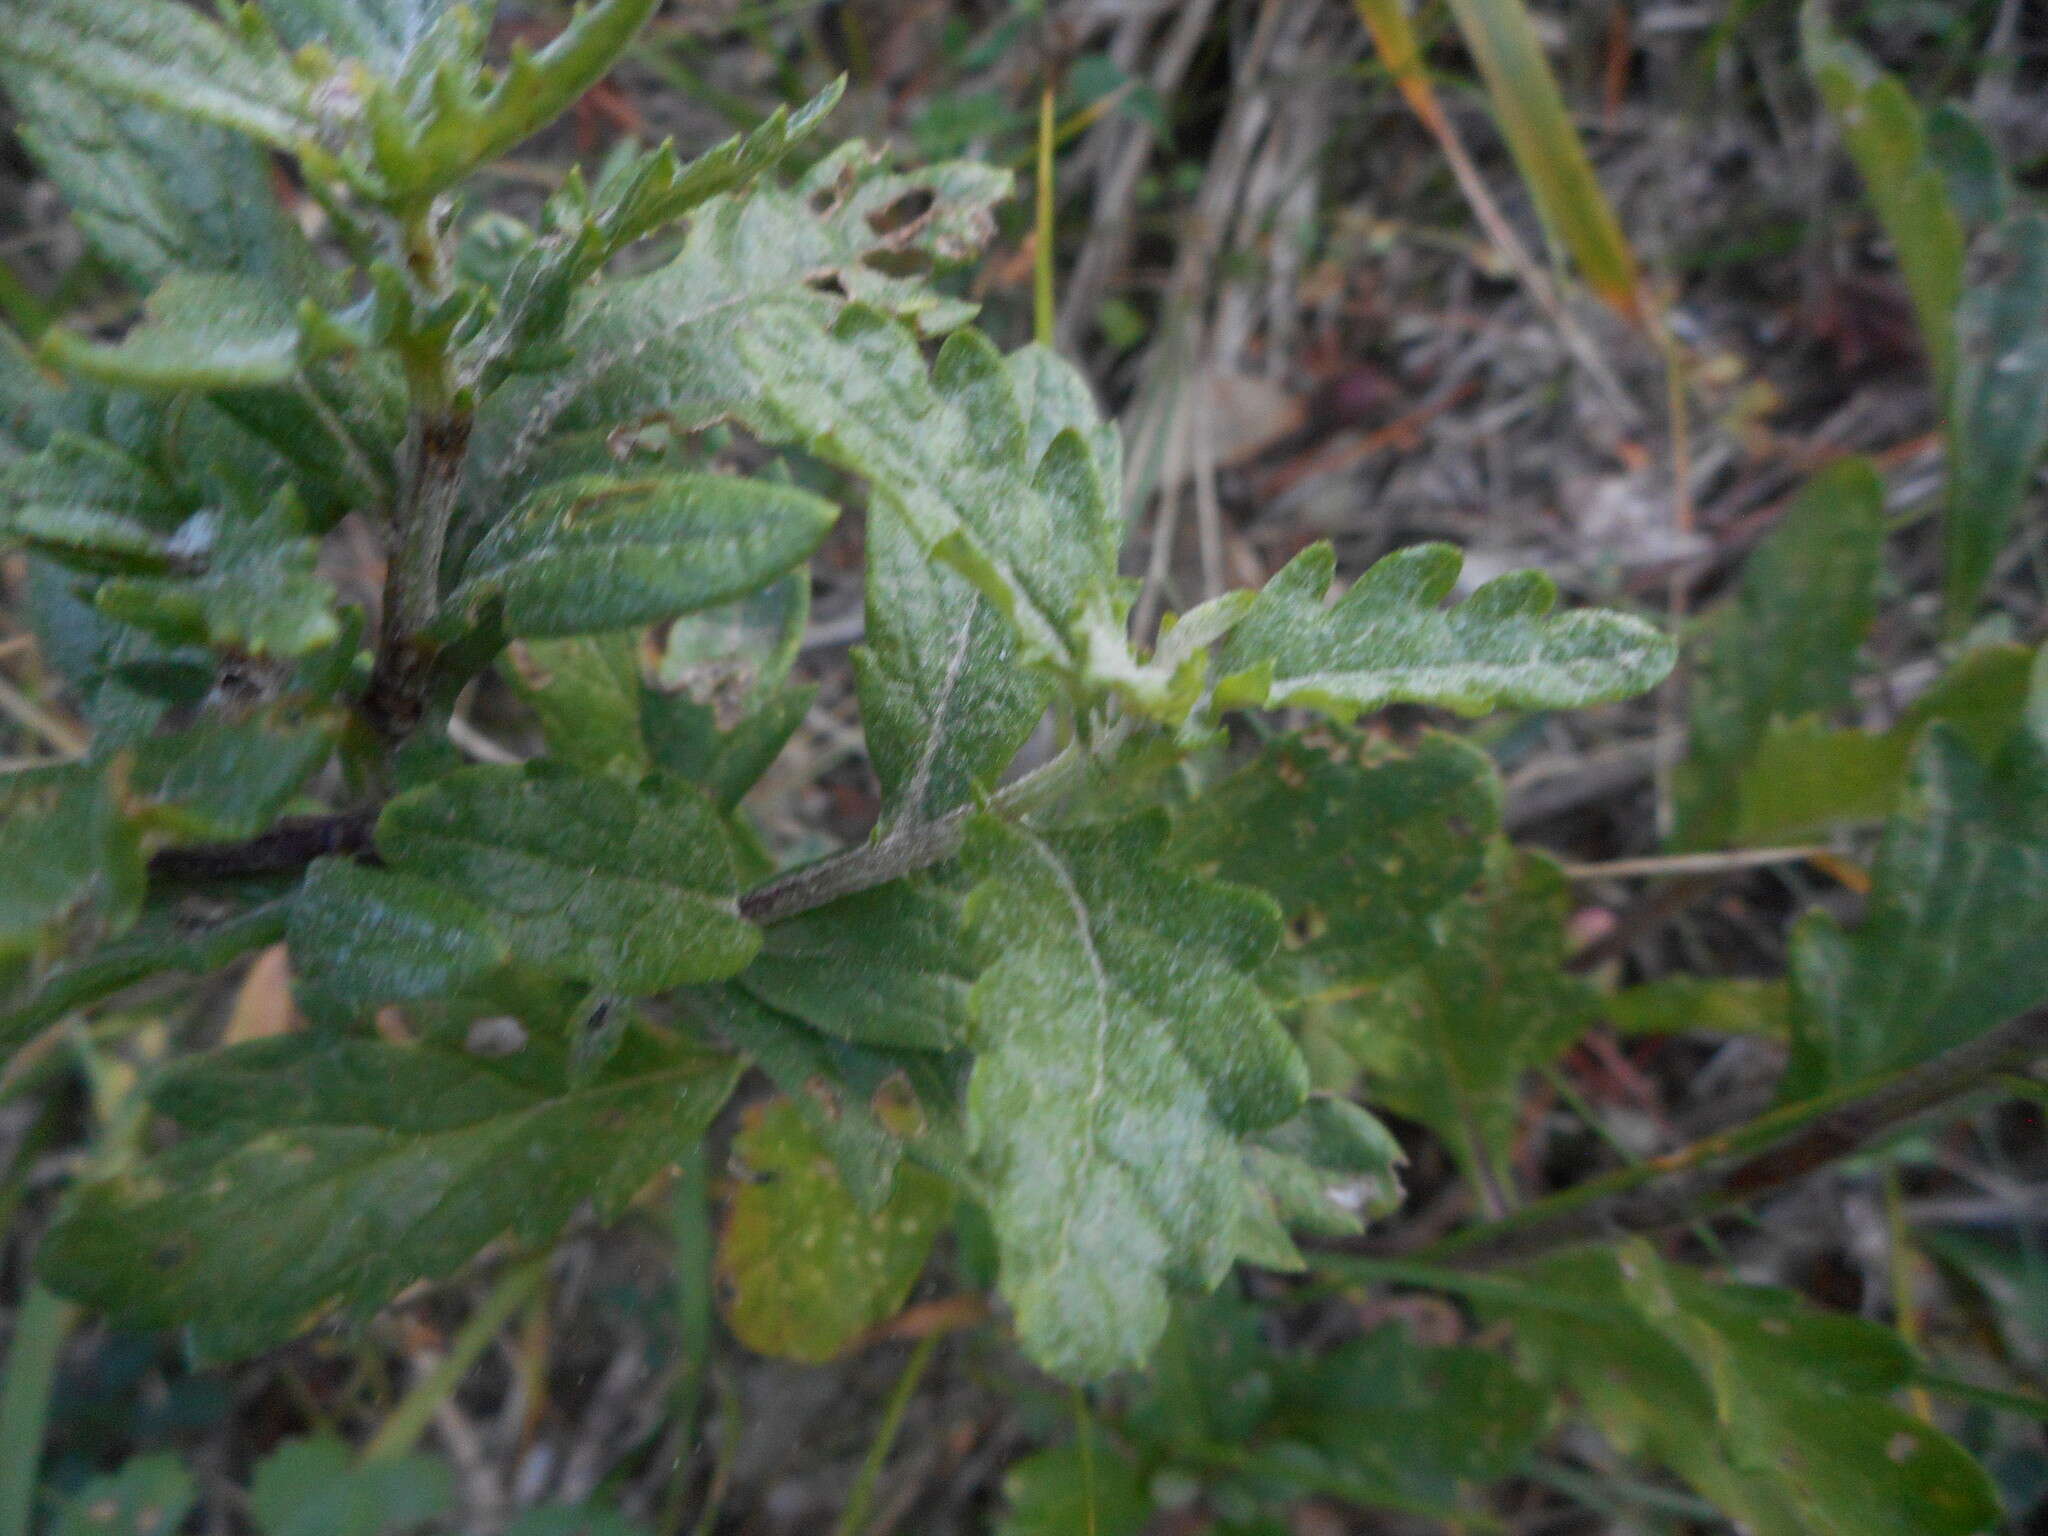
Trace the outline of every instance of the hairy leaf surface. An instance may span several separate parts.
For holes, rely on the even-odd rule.
[[[737,1068],[728,1060],[630,1035],[601,1076],[565,1089],[560,1065],[532,1059],[539,1046],[497,1063],[426,1046],[402,1047],[371,1039],[297,1036],[254,1042],[179,1065],[152,1092],[155,1106],[195,1134],[149,1162],[81,1187],[42,1249],[41,1264],[54,1284],[141,1327],[191,1326],[202,1353],[220,1359],[286,1339],[328,1307],[372,1308],[416,1279],[446,1275],[503,1232],[529,1244],[549,1240],[585,1200],[608,1216],[707,1126],[733,1085]]]
[[[1047,1369],[1086,1380],[1141,1361],[1166,1325],[1168,1277],[1212,1286],[1229,1266],[1247,1193],[1236,1135],[1284,1120],[1300,1104],[1306,1076],[1300,1057],[1249,979],[1278,940],[1278,912],[1257,894],[1171,872],[1158,862],[1166,827],[1154,817],[1060,834],[1036,834],[983,817],[970,835],[968,865],[980,882],[969,902],[970,935],[991,959],[969,998],[976,1064],[969,1092],[969,1137],[988,1176],[1005,1293],[1026,1349]]]
[[[1554,708],[1625,698],[1651,687],[1670,670],[1676,653],[1671,643],[1642,621],[1620,614],[1589,611],[1553,613],[1557,589],[1539,572],[1522,572],[1494,579],[1452,609],[1439,606],[1455,586],[1463,556],[1449,545],[1425,544],[1398,551],[1375,564],[1331,607],[1323,602],[1335,572],[1334,550],[1320,543],[1308,548],[1268,582],[1223,647],[1224,694],[1239,704],[1314,708],[1342,722],[1393,703],[1431,704],[1470,715],[1501,707]]]

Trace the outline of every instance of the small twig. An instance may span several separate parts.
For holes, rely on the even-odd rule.
[[[1565,864],[1562,871],[1570,881],[1582,882],[1610,879],[1679,877],[1719,873],[1803,861],[1830,852],[1822,846],[1802,846],[1639,857],[1602,862]]]
[[[241,843],[198,844],[159,850],[150,860],[149,871],[153,880],[180,883],[202,883],[296,873],[318,857],[338,855],[359,857],[373,852],[377,810],[368,809],[333,815],[287,818],[259,836]]]
[[[866,1528],[876,1484],[899,1432],[903,1417],[942,1335],[932,1332],[917,1344],[886,1405],[883,1418],[861,1468],[840,1519],[834,1529],[836,1536],[859,1536]]]
[[[1797,1103],[1674,1153],[1585,1184],[1525,1208],[1504,1220],[1466,1230],[1415,1256],[1422,1262],[1477,1270],[1523,1261],[1557,1249],[1669,1229],[1750,1202],[1857,1152],[2004,1073],[2024,1069],[2048,1051],[2048,1008],[2028,1013],[1928,1061]]]
[[[87,733],[29,697],[4,676],[0,676],[0,709],[62,753],[69,759],[84,755],[91,740]]]

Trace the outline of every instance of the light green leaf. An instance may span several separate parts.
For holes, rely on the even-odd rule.
[[[302,1004],[313,1018],[359,1019],[383,1004],[442,998],[459,993],[511,959],[513,951],[488,908],[430,880],[393,871],[366,868],[348,859],[315,860],[291,903],[288,940]]]
[[[418,206],[545,127],[606,75],[658,6],[660,0],[596,0],[574,11],[567,25],[538,54],[516,44],[508,67],[498,74],[469,71],[458,65],[433,72],[433,90],[416,93],[403,87],[374,87],[363,102],[373,159],[386,195],[399,204]]]
[[[1635,1244],[1622,1253],[1588,1252],[1553,1258],[1532,1270],[1532,1304],[1516,1305],[1507,1286],[1490,1292],[1480,1305],[1513,1316],[1518,1353],[1541,1383],[1571,1393],[1620,1451],[1657,1461],[1681,1476],[1740,1526],[1764,1536],[1963,1536],[1996,1527],[2000,1513],[1988,1479],[1960,1446],[1888,1399],[1909,1377],[1912,1358],[1896,1335],[1872,1323],[1808,1310],[1785,1292],[1714,1285]],[[1570,1313],[1546,1307],[1542,1295],[1570,1296]]]
[[[182,514],[177,496],[148,466],[109,443],[58,429],[38,451],[20,457],[0,468],[0,542],[16,543],[75,569],[91,572],[125,571],[162,572],[181,558],[170,537]]]
[[[1539,572],[1519,572],[1490,581],[1453,609],[1439,607],[1454,587],[1463,559],[1457,550],[1441,543],[1415,546],[1385,557],[1359,578],[1333,607],[1323,602],[1335,572],[1335,554],[1327,543],[1307,548],[1267,583],[1224,647],[1222,692],[1238,703],[1315,708],[1342,722],[1396,702],[1431,704],[1471,716],[1499,707],[1556,708],[1626,698],[1652,687],[1668,673],[1676,656],[1672,643],[1645,623],[1625,615],[1585,610],[1553,615],[1557,589]]]
[[[0,0],[0,51],[14,68],[44,72],[102,100],[122,101],[219,124],[283,149],[293,149],[316,133],[317,122],[308,105],[308,88],[274,52],[259,49],[205,19],[198,10],[171,0]]]
[[[980,880],[968,904],[970,938],[991,958],[969,997],[976,1062],[968,1095],[970,1144],[993,1189],[989,1205],[1000,1252],[1001,1284],[1027,1351],[1048,1370],[1085,1380],[1142,1362],[1167,1322],[1167,1278],[1212,1287],[1229,1266],[1248,1195],[1236,1135],[1284,1121],[1301,1105],[1306,1076],[1300,1057],[1249,979],[1278,940],[1278,911],[1255,893],[1171,872],[1158,861],[1166,827],[1153,817],[1077,831],[1038,835],[983,816],[969,833],[968,870]]]
[[[753,311],[769,301],[795,301],[829,318],[842,304],[822,289],[831,287],[936,330],[961,323],[971,310],[939,295],[925,278],[892,277],[867,261],[957,262],[976,252],[995,232],[989,206],[1009,193],[1010,173],[963,162],[892,175],[881,154],[855,142],[827,157],[794,189],[760,186],[701,205],[675,260],[649,274],[600,286],[581,302],[560,340],[570,359],[546,376],[512,380],[482,405],[466,493],[473,518],[494,518],[530,484],[597,467],[587,456],[604,450],[614,431],[660,420],[677,433],[698,430],[730,415],[757,426],[757,381],[732,342],[751,328]],[[905,223],[893,214],[928,197],[930,209]]]
[[[1802,29],[1806,65],[1860,172],[1865,190],[1896,253],[1940,393],[1945,394],[1955,369],[1951,320],[1963,289],[1965,244],[1961,222],[1949,199],[1947,183],[1939,166],[1929,157],[1922,113],[1897,79],[1881,70],[1861,51],[1832,34],[1821,6],[1808,4]]]
[[[1851,458],[1812,477],[1769,538],[1751,556],[1735,599],[1705,622],[1693,691],[1689,753],[1673,780],[1678,814],[1677,845],[1689,848],[1719,847],[1729,841],[1744,815],[1745,770],[1774,723],[1846,705],[1860,647],[1874,617],[1885,533],[1882,488],[1869,464]],[[1774,786],[1759,784],[1752,786],[1768,796]]]
[[[492,1062],[440,1048],[393,1046],[374,1039],[295,1035],[230,1048],[177,1065],[151,1091],[154,1106],[193,1134],[160,1155],[78,1189],[41,1250],[40,1263],[53,1285],[142,1328],[189,1326],[201,1355],[224,1359],[270,1346],[301,1330],[332,1306],[368,1310],[416,1280],[447,1275],[502,1233],[528,1245],[549,1241],[586,1201],[609,1218],[690,1139],[702,1135],[734,1084],[738,1067],[728,1060],[631,1032],[600,1075],[569,1089],[565,1061],[538,1045]]]
[[[1914,748],[1930,724],[1939,721],[1954,729],[1982,759],[1991,760],[2018,727],[2034,655],[2017,644],[1990,644],[1965,653],[1932,688],[1909,706],[1890,729],[1880,732],[1830,728],[1811,717],[1771,725],[1758,743],[1740,775],[1738,819],[1732,835],[1738,845],[1761,846],[1790,842],[1842,826],[1880,821],[1894,809],[1905,787]]]
[[[92,1479],[63,1504],[50,1530],[50,1536],[172,1536],[197,1500],[197,1488],[176,1457],[165,1453],[132,1457],[114,1474]]]
[[[1689,976],[1674,976],[1620,990],[1605,1000],[1601,1008],[1608,1021],[1624,1035],[1676,1035],[1694,1031],[1725,1034],[1753,1034],[1773,1039],[1787,1039],[1790,1032],[1791,991],[1786,981],[1743,978],[1704,978]]]
[[[1397,1169],[1407,1159],[1392,1135],[1373,1115],[1345,1100],[1321,1096],[1311,1098],[1298,1116],[1262,1133],[1247,1150],[1248,1170],[1282,1226],[1324,1236],[1347,1236],[1363,1232],[1368,1219],[1386,1214],[1398,1206],[1402,1191]]]
[[[740,338],[740,349],[760,380],[770,419],[818,456],[867,478],[875,505],[908,528],[920,549],[949,563],[1012,623],[1031,655],[1068,669],[1073,666],[1068,631],[1088,592],[1114,586],[1122,527],[1115,496],[1091,445],[1092,435],[1070,424],[1052,434],[1038,455],[1025,393],[1037,376],[1015,374],[987,340],[969,331],[950,336],[929,371],[911,331],[875,310],[853,306],[827,332],[813,306],[767,306]]]
[[[1522,1074],[1553,1060],[1593,1021],[1598,1001],[1587,982],[1566,972],[1565,921],[1573,908],[1570,889],[1558,867],[1545,856],[1496,843],[1479,886],[1434,918],[1434,942],[1412,969],[1398,973],[1351,1002],[1330,1005],[1317,1022],[1363,1070],[1371,1101],[1427,1124],[1447,1141],[1474,1177],[1496,1177],[1515,1131]]]
[[[1272,895],[1297,935],[1268,968],[1269,988],[1284,999],[1357,984],[1413,966],[1435,946],[1435,914],[1477,883],[1485,864],[1487,841],[1499,828],[1502,788],[1487,755],[1448,735],[1430,733],[1407,754],[1369,743],[1319,743],[1293,736],[1274,743],[1254,762],[1193,800],[1178,816],[1172,850],[1174,858]]]
[[[2040,774],[2038,757],[2019,781],[2017,799],[2002,792],[1984,766],[1943,727],[1935,727],[1919,750],[1906,806],[1889,824],[1872,873],[1872,889],[1861,923],[1847,933],[1826,914],[1812,913],[1795,929],[1792,959],[1794,980],[1793,1057],[1781,1093],[1788,1099],[1802,1098],[1871,1073],[1907,1065],[1967,1040],[2048,999],[2048,775]]]
[[[583,477],[541,488],[485,537],[466,561],[464,579],[453,600],[473,606],[489,595],[503,599],[507,633],[522,636],[566,635],[616,629],[666,619],[730,601],[764,585],[809,558],[838,515],[833,504],[789,486],[719,475],[667,475],[643,479]]]
[[[225,517],[213,512],[200,512],[174,536],[174,543],[199,570],[195,575],[134,576],[110,580],[99,588],[94,601],[99,611],[174,645],[204,644],[226,650],[283,658],[302,656],[333,643],[340,635],[333,587],[317,572],[318,542],[305,536],[304,514],[287,493],[258,518]]]
[[[953,1192],[941,1178],[910,1164],[899,1169],[892,1193],[878,1211],[863,1210],[841,1180],[830,1155],[790,1099],[777,1099],[750,1109],[733,1145],[741,1176],[720,1237],[718,1267],[729,1286],[726,1317],[736,1339],[759,1354],[811,1363],[826,1362],[902,1307],[952,1209]]]
[[[768,1004],[838,1038],[865,1045],[928,1050],[957,1049],[966,1036],[967,996],[976,971],[963,937],[958,900],[927,881],[910,878],[844,898],[767,929],[761,953],[738,984]]]
[[[760,945],[759,931],[738,916],[732,846],[721,817],[698,790],[662,775],[651,776],[636,786],[605,776],[576,775],[535,765],[525,769],[487,766],[462,770],[392,800],[378,821],[377,848],[392,867],[440,883],[493,912],[522,961],[621,995],[645,995],[689,982],[719,979],[743,969]]]
[[[1955,315],[1955,372],[1949,411],[1950,487],[1944,522],[1945,597],[1950,628],[1959,631],[1970,625],[1981,591],[2011,533],[2014,516],[2028,495],[2048,441],[2048,213],[2017,216],[1997,232],[1991,277],[1966,292]]]
[[[360,1462],[340,1439],[321,1437],[285,1443],[255,1468],[248,1499],[263,1536],[400,1536],[449,1511],[455,1503],[452,1473],[446,1463],[417,1455]]]
[[[534,639],[515,643],[501,660],[500,671],[539,719],[551,759],[582,773],[611,773],[636,781],[654,766],[641,733],[640,633],[632,629],[547,640]]]
[[[142,319],[118,344],[97,343],[57,328],[45,334],[41,354],[59,370],[112,387],[162,392],[247,389],[288,383],[298,371],[299,323],[288,301],[261,280],[231,274],[178,271],[167,277],[149,298]]]
[[[843,76],[793,112],[786,106],[779,107],[751,131],[734,136],[684,164],[678,161],[671,141],[646,155],[631,158],[591,191],[589,221],[601,234],[593,256],[599,263],[714,198],[745,187],[782,160],[794,145],[809,137],[837,105],[846,85]]]

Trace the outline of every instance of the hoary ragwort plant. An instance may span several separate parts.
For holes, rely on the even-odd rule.
[[[703,1137],[750,1067],[784,1090],[746,1115],[736,1153],[768,1179],[740,1186],[723,1240],[735,1333],[767,1351],[824,1359],[899,1306],[958,1205],[985,1213],[1001,1297],[1032,1360],[1079,1383],[1145,1364],[1168,1332],[1173,1294],[1212,1290],[1236,1262],[1298,1270],[1297,1234],[1351,1234],[1398,1197],[1396,1143],[1349,1093],[1363,1070],[1384,1102],[1443,1134],[1481,1184],[1499,1184],[1519,1072],[1548,1061],[1586,1022],[1594,995],[1561,969],[1565,894],[1556,866],[1499,840],[1499,785],[1485,756],[1445,735],[1396,751],[1347,729],[1388,704],[1546,710],[1638,695],[1672,667],[1673,645],[1633,617],[1556,608],[1542,575],[1503,576],[1449,606],[1461,559],[1442,545],[1401,550],[1330,598],[1329,547],[1167,624],[1149,650],[1128,633],[1120,440],[1073,368],[1040,346],[1003,355],[931,276],[982,248],[1008,174],[966,162],[905,171],[860,142],[824,154],[791,186],[769,173],[826,118],[836,89],[691,162],[630,148],[561,183],[532,224],[464,202],[467,180],[566,110],[627,48],[657,0],[597,0],[543,48],[487,69],[482,10],[433,0],[262,0],[207,16],[170,0],[0,0],[0,81],[98,256],[148,298],[115,341],[64,329],[0,351],[0,536],[29,552],[33,623],[92,730],[82,757],[7,778],[0,936],[12,983],[0,1044],[13,1050],[145,983],[159,1011],[256,949],[287,943],[304,1030],[175,1056],[148,1074],[145,1107],[111,1120],[38,1256],[47,1285],[136,1325],[182,1328],[200,1358],[240,1356],[459,1269],[492,1243],[543,1252],[580,1209],[609,1216]],[[804,719],[814,691],[790,681],[814,553],[839,511],[783,468],[731,473],[732,432],[866,488],[867,642],[854,654],[861,719],[884,805],[871,839],[816,862],[778,869],[741,803]],[[468,764],[447,730],[458,697],[494,668],[532,707],[548,752],[526,765]],[[1390,1363],[1376,1424],[1437,1388],[1492,1414],[1527,1391],[1460,1357]],[[1221,779],[1193,769],[1237,713],[1288,707],[1329,720]],[[377,530],[388,564],[373,619],[338,596],[322,542],[350,518]],[[1572,1283],[1610,1290],[1617,1351],[1667,1316],[1644,1264]],[[1384,1496],[1420,1508],[1492,1461],[1473,1451]],[[1048,715],[1063,746],[1026,774],[1013,763]],[[1707,1492],[1741,1483],[1689,1440]]]

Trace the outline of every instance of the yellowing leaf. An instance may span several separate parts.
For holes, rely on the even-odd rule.
[[[737,1339],[758,1353],[812,1363],[828,1360],[901,1308],[952,1208],[952,1190],[943,1180],[912,1164],[899,1168],[889,1198],[875,1211],[864,1210],[842,1182],[832,1158],[789,1099],[778,1099],[750,1109],[734,1144],[739,1180],[720,1239],[718,1265],[729,1288],[726,1317]]]

